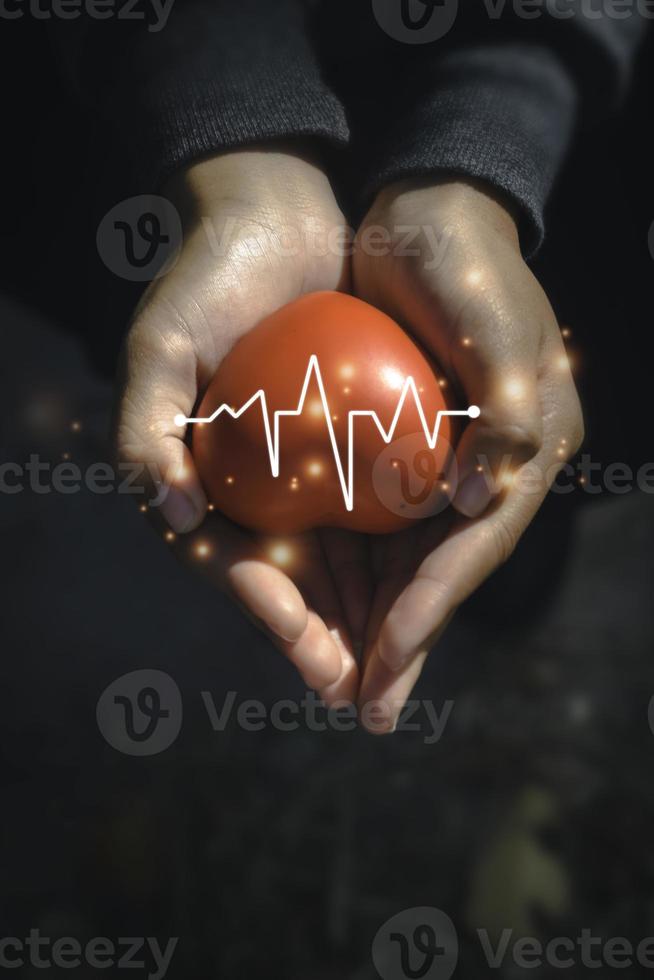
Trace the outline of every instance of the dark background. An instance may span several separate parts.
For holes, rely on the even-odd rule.
[[[373,978],[370,944],[381,923],[401,909],[425,904],[446,910],[456,924],[462,949],[458,976],[477,978],[484,970],[471,930],[513,925],[519,935],[577,935],[584,926],[603,937],[654,935],[653,740],[646,709],[652,695],[654,510],[649,494],[591,495],[581,490],[550,498],[511,561],[467,604],[430,660],[416,695],[456,703],[441,742],[427,746],[419,733],[380,739],[354,733],[212,731],[199,692],[274,700],[303,693],[292,671],[219,596],[178,566],[128,497],[23,493],[0,498],[0,722],[3,761],[0,936],[26,936],[33,927],[50,936],[180,936],[169,977]],[[137,290],[112,276],[98,259],[94,235],[103,213],[130,191],[91,114],[75,108],[59,83],[44,31],[26,19],[1,24],[2,141],[0,426],[3,458],[23,462],[34,452],[56,462],[65,451],[80,465],[111,458],[107,440],[113,357]],[[586,451],[604,467],[619,460],[635,468],[651,459],[653,262],[646,239],[654,216],[653,163],[654,78],[650,35],[627,105],[618,115],[578,139],[548,210],[548,238],[534,266],[570,338],[587,420]],[[184,726],[173,747],[149,760],[122,756],[104,742],[94,719],[98,696],[114,678],[141,667],[160,668],[177,680],[184,702]]]

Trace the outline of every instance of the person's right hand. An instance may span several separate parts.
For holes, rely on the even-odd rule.
[[[322,169],[292,152],[251,150],[230,153],[195,164],[171,181],[165,191],[181,211],[185,222],[184,242],[176,266],[149,286],[138,308],[124,346],[116,431],[119,460],[143,465],[149,492],[158,492],[157,480],[167,488],[159,510],[177,538],[174,546],[182,558],[202,568],[219,587],[225,589],[298,668],[307,685],[316,688],[327,702],[355,698],[358,681],[352,639],[363,627],[370,590],[358,552],[359,538],[340,532],[300,535],[293,543],[293,564],[283,569],[275,564],[272,542],[259,535],[249,535],[216,513],[207,515],[207,501],[183,432],[173,421],[179,413],[189,417],[220,362],[238,339],[265,317],[302,294],[313,291],[348,289],[348,272],[341,245],[346,224]],[[334,583],[338,571],[360,578],[348,590],[355,604],[343,613]]]

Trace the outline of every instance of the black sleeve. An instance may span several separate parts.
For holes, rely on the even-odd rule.
[[[615,104],[626,86],[634,50],[645,25],[634,3],[625,18],[607,15],[608,0],[540,0],[538,18],[519,18],[510,0],[370,0],[175,0],[165,25],[152,18],[153,3],[143,4],[151,21],[104,20],[60,24],[55,33],[62,62],[82,95],[92,102],[151,189],[171,171],[205,154],[267,140],[307,137],[325,145],[344,146],[353,135],[344,185],[352,184],[361,210],[383,184],[405,177],[430,174],[468,176],[487,182],[510,198],[521,217],[521,238],[525,252],[534,252],[543,238],[543,207],[579,122],[600,117]],[[395,39],[378,11],[407,5],[414,10],[457,9],[454,21],[443,37],[423,45]],[[574,12],[572,17],[553,16],[552,9]]]
[[[365,141],[370,148],[364,165],[364,199],[369,200],[382,185],[404,177],[435,174],[468,176],[487,182],[507,196],[518,210],[523,251],[531,255],[540,245],[544,234],[543,207],[576,130],[612,110],[625,92],[636,47],[646,25],[634,3],[627,14],[617,18],[607,15],[607,2],[560,0],[557,5],[541,3],[539,16],[526,20],[517,17],[509,0],[504,4],[481,0],[465,13],[459,3],[459,15],[445,37],[423,45],[393,41],[377,18],[371,29],[371,49],[385,60],[385,69],[367,74],[383,80],[372,102],[384,101],[382,116],[377,118],[376,135]],[[488,10],[507,11],[513,10],[490,19]],[[421,0],[410,0],[417,9],[427,10]],[[551,9],[556,9],[572,16],[552,16]],[[449,0],[439,0],[433,15]]]
[[[383,185],[408,176],[442,175],[465,176],[487,182],[510,199],[519,214],[522,248],[528,255],[537,249],[544,235],[543,208],[571,141],[579,126],[597,120],[615,107],[627,85],[634,52],[646,26],[634,2],[626,17],[615,18],[604,13],[612,0],[584,0],[582,10],[576,0],[558,0],[556,9],[574,13],[563,18],[551,14],[554,3],[535,3],[540,13],[528,21],[516,16],[512,1],[478,0],[465,6],[460,1],[457,14],[444,36],[428,43],[407,43],[410,30],[400,39],[396,21],[383,15],[400,9],[400,0],[373,0],[368,16],[360,19],[352,48],[339,66],[331,62],[331,70],[351,115],[354,146],[362,179],[364,208]],[[444,16],[445,8],[456,6],[456,0],[425,3],[421,0],[403,0],[419,24],[433,7],[433,17]],[[332,16],[348,16],[345,1],[333,0]],[[595,9],[592,19],[582,13]]]
[[[347,144],[348,128],[343,107],[323,80],[307,30],[305,9],[299,0],[163,0],[169,16],[164,21],[159,4],[122,5],[129,12],[106,20],[85,19],[53,25],[51,33],[62,69],[77,92],[101,118],[121,152],[131,161],[141,182],[153,188],[172,171],[204,155],[262,141],[300,137],[333,147]]]
[[[365,197],[371,197],[383,185],[402,177],[433,174],[471,177],[490,184],[510,200],[520,216],[520,234],[524,251],[528,254],[536,250],[544,234],[543,207],[572,136],[579,107],[579,91],[553,51],[543,46],[527,47],[509,43],[464,47],[441,58],[422,86],[426,93],[387,131],[385,144],[370,163],[366,178]]]

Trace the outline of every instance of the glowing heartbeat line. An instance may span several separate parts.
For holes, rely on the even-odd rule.
[[[354,419],[359,416],[372,418],[385,443],[391,442],[407,397],[412,394],[427,444],[431,450],[436,448],[442,418],[446,416],[463,416],[476,419],[480,414],[480,409],[474,405],[465,410],[438,410],[433,430],[429,428],[420,397],[413,378],[407,375],[399,398],[395,414],[389,428],[385,430],[374,410],[352,410],[348,412],[348,444],[347,477],[344,470],[336,438],[329,404],[326,394],[317,355],[313,354],[309,360],[297,410],[276,410],[273,416],[273,431],[271,432],[270,418],[264,389],[259,389],[239,410],[222,403],[209,417],[187,417],[181,414],[177,415],[174,421],[177,426],[211,423],[224,412],[236,420],[256,402],[260,400],[272,476],[276,479],[279,475],[280,458],[279,421],[281,417],[296,417],[302,414],[312,374],[315,373],[344,501],[348,511],[353,510],[354,452]]]

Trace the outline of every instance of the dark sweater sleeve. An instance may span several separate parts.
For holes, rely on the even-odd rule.
[[[142,184],[152,190],[170,172],[203,155],[263,141],[301,137],[325,147],[345,146],[353,132],[343,185],[345,194],[362,209],[380,187],[397,179],[435,174],[471,177],[488,183],[511,200],[519,216],[523,250],[530,255],[543,240],[543,208],[579,122],[602,117],[624,92],[634,51],[645,24],[634,7],[627,18],[596,16],[553,17],[544,2],[538,19],[517,19],[511,3],[463,2],[448,36],[424,45],[402,43],[389,36],[375,16],[377,0],[174,0],[167,23],[112,20],[61,23],[55,32],[62,62],[79,92],[115,133],[115,141],[133,161]],[[310,33],[306,16],[312,10]],[[490,19],[490,7],[500,12]]]
[[[402,92],[388,97],[385,125],[376,127],[381,137],[371,142],[371,150],[364,164],[364,198],[369,201],[378,189],[391,181],[412,176],[448,175],[469,177],[484,181],[503,193],[518,211],[523,252],[530,255],[540,246],[544,232],[543,209],[572,138],[579,126],[601,117],[613,108],[624,91],[637,42],[644,31],[644,23],[634,11],[628,19],[597,18],[551,19],[544,10],[540,19],[519,23],[500,19],[492,24],[469,18],[448,39],[428,45],[418,53],[415,45],[402,45],[402,55],[385,41],[387,58],[396,57]]]
[[[116,144],[132,162],[140,183],[154,189],[168,173],[204,155],[269,140],[303,138],[334,147],[347,143],[348,129],[343,107],[323,81],[305,22],[305,11],[300,0],[175,0],[165,25],[153,18],[153,4],[140,7],[141,17],[149,10],[149,19],[68,22],[53,28],[54,43],[62,66],[81,99],[85,100],[111,131]]]

